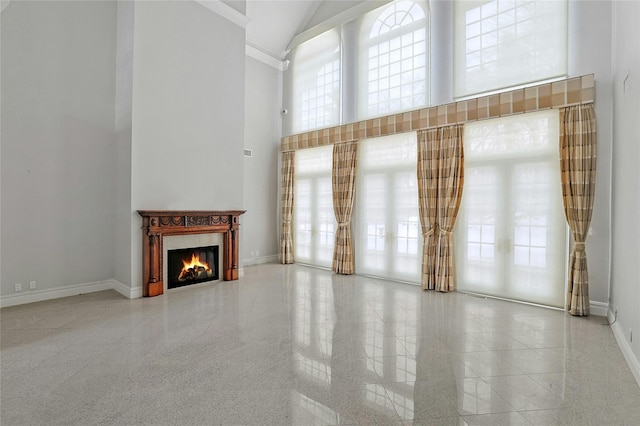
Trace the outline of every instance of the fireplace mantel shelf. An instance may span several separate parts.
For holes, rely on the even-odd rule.
[[[223,280],[238,280],[239,232],[239,216],[243,214],[245,210],[206,211],[194,210],[137,210],[143,220],[142,232],[143,244],[143,296],[150,297],[160,295],[164,293],[164,285],[162,273],[163,257],[163,237],[169,235],[180,235],[214,233],[223,233]]]

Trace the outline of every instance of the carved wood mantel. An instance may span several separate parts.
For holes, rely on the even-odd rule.
[[[160,211],[138,210],[143,219],[142,233],[143,251],[143,296],[150,297],[163,294],[164,289],[163,274],[163,237],[170,235],[180,235],[214,233],[223,233],[223,272],[222,276],[224,280],[238,280],[239,239],[239,216],[243,214],[245,210],[213,211]]]

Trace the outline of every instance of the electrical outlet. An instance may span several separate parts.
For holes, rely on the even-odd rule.
[[[257,258],[260,254],[259,253],[261,252],[257,251],[256,252],[256,256]]]
[[[16,283],[15,286],[15,291],[18,292],[22,291],[22,284],[20,283]]]
[[[36,289],[37,285],[36,287],[36,281],[30,281],[30,288],[31,290]]]

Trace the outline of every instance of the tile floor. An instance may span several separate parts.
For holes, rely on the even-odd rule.
[[[220,424],[325,425],[341,424],[430,425],[640,425],[640,391],[603,317],[576,318],[559,311],[453,293],[423,292],[417,287],[356,276],[338,276],[326,271],[299,266],[263,265],[246,268],[243,279],[175,291],[156,298],[128,300],[111,291],[1,309],[1,425],[118,425],[143,424],[204,425]]]

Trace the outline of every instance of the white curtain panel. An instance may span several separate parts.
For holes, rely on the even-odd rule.
[[[419,284],[421,272],[422,237],[419,216],[417,180],[417,139],[415,131],[397,135],[364,140],[360,141],[359,150],[356,199],[357,228],[355,239],[357,273]]]
[[[332,29],[298,46],[294,54],[292,63],[293,85],[293,103],[292,114],[294,132],[300,132],[340,124],[340,107],[341,103],[340,92],[341,62],[340,35],[338,29]]]
[[[332,192],[332,145],[322,147],[306,149],[296,151],[294,195],[295,199],[294,218],[294,250],[296,262],[327,268],[331,268],[335,241],[335,233],[337,226],[333,209]]]
[[[567,229],[563,213],[558,151],[559,117],[557,109],[539,112],[465,124],[464,136],[465,162],[465,184],[459,217],[455,229],[458,290],[474,292],[559,307],[564,306]]]
[[[454,97],[462,97],[566,75],[567,71],[567,0],[528,1],[515,0],[493,0],[491,1],[456,1],[454,5]]]

